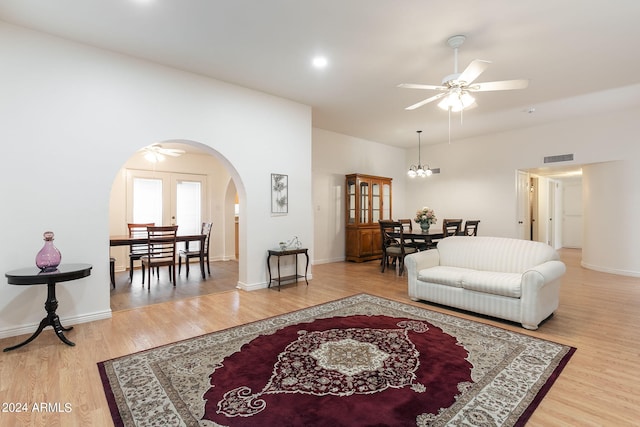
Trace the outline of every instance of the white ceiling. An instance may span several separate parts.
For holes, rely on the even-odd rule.
[[[531,85],[525,90],[481,93],[476,96],[479,107],[464,113],[462,125],[458,114],[452,118],[452,140],[606,110],[622,109],[640,105],[640,0],[448,0],[36,0],[0,0],[0,20],[193,72],[312,105],[313,126],[398,147],[417,146],[416,130],[422,129],[422,143],[436,143],[448,140],[448,114],[432,103],[411,112],[403,108],[429,96],[430,92],[396,88],[402,82],[438,84],[444,76],[453,72],[453,51],[445,43],[451,35],[462,34],[468,37],[458,52],[460,70],[475,58],[493,61],[477,82],[529,77]],[[327,55],[330,65],[322,71],[309,65],[315,54]]]

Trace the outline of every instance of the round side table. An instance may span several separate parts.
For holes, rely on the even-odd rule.
[[[66,328],[62,325],[56,312],[58,305],[55,292],[56,283],[74,280],[89,276],[93,265],[87,264],[61,264],[56,270],[48,272],[39,269],[35,267],[24,268],[10,271],[5,274],[9,284],[14,285],[35,285],[46,284],[48,289],[47,298],[44,305],[47,315],[40,323],[38,328],[28,339],[21,343],[4,349],[4,352],[16,349],[25,345],[34,340],[42,331],[47,326],[52,326],[59,339],[68,345],[72,346],[76,345],[64,336],[63,331],[70,331],[73,327]]]

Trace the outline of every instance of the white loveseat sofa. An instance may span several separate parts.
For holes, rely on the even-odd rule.
[[[561,279],[566,269],[555,250],[545,243],[510,238],[453,236],[445,238],[438,243],[437,248],[409,255],[405,259],[408,275],[408,291],[410,299],[428,301],[503,319],[520,323],[524,328],[534,330],[538,328],[539,323],[551,315],[559,306],[559,291]]]

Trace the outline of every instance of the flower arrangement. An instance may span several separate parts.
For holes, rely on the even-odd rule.
[[[422,209],[417,210],[416,215],[414,219],[416,223],[421,224],[426,224],[430,225],[436,222],[437,218],[433,209],[427,207],[423,207]]]

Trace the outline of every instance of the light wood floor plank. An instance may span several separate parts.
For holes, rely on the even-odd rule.
[[[78,325],[67,336],[78,345],[70,348],[61,343],[50,328],[26,347],[0,355],[0,403],[28,403],[29,411],[25,413],[0,412],[0,426],[108,426],[112,423],[96,366],[97,362],[313,305],[364,292],[472,319],[577,347],[575,355],[529,421],[529,426],[637,426],[640,419],[640,376],[637,369],[640,354],[640,279],[595,272],[580,267],[580,250],[562,250],[561,255],[568,267],[561,291],[561,303],[557,313],[536,331],[527,331],[517,325],[427,304],[408,300],[406,277],[397,277],[393,271],[380,273],[377,262],[361,263],[334,263],[313,266],[313,279],[307,287],[304,283],[283,287],[281,292],[266,289],[251,292],[217,289],[219,293],[167,302],[114,312],[114,318]],[[119,277],[119,307],[137,304],[122,290],[128,279]],[[60,404],[62,412],[33,412],[32,405],[41,403]],[[1,348],[17,343],[27,336],[0,339]],[[208,286],[192,276],[183,286]],[[70,404],[71,412],[64,412],[64,404]],[[151,297],[138,293],[142,299]]]

